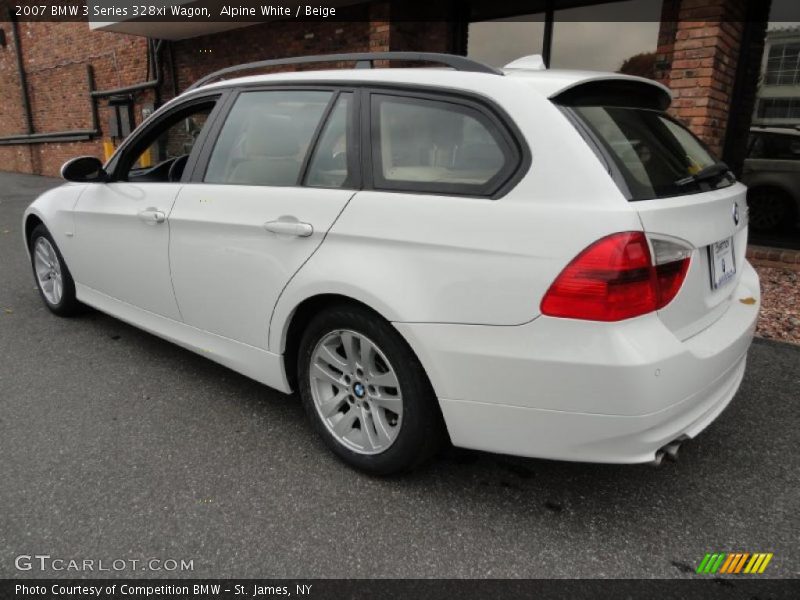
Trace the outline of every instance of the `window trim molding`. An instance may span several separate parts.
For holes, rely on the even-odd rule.
[[[359,90],[345,88],[337,90],[326,112],[320,121],[319,126],[310,144],[298,179],[297,186],[313,189],[339,189],[360,190],[362,183],[361,175],[360,140],[360,94]],[[345,95],[349,95],[349,104],[347,108],[345,131],[347,148],[347,177],[341,186],[335,187],[312,185],[308,183],[309,171],[319,148],[319,144],[327,129],[340,102]]]

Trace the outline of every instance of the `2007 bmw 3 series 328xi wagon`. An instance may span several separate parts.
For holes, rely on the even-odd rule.
[[[540,57],[524,57],[499,70],[456,56],[418,53],[327,55],[233,66],[202,79],[143,122],[104,165],[93,156],[68,161],[61,171],[68,183],[37,198],[24,215],[24,229],[33,271],[46,307],[58,315],[72,315],[86,304],[197,352],[284,393],[297,391],[318,434],[343,461],[370,473],[387,474],[420,466],[448,438],[455,446],[530,457],[611,463],[658,462],[698,434],[728,406],[742,379],[760,304],[759,278],[744,257],[747,237],[746,190],[701,142],[666,112],[672,98],[660,83],[621,74],[543,70]],[[241,70],[304,63],[355,62],[357,67],[371,67],[374,60],[420,61],[448,68],[359,68],[243,76]]]

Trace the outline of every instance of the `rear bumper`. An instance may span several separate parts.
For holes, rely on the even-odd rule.
[[[714,324],[685,341],[678,340],[655,314],[617,323],[598,323],[540,317],[523,326],[506,327],[432,324],[394,324],[417,352],[435,388],[451,439],[456,446],[524,456],[593,462],[634,463],[651,461],[659,448],[679,437],[695,437],[724,410],[735,394],[744,375],[747,350],[751,342],[760,304],[759,282],[754,269],[746,262],[739,284],[733,292],[730,307]],[[746,305],[738,300],[751,297],[757,302]]]

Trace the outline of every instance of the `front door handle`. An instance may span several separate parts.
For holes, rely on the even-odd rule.
[[[271,221],[264,224],[264,228],[268,231],[278,234],[290,235],[298,237],[308,237],[312,235],[313,231],[313,227],[310,223],[301,222],[293,217],[282,217],[277,220]]]
[[[146,223],[151,225],[163,223],[166,219],[165,213],[156,209],[157,208],[150,207],[138,213],[139,218]]]

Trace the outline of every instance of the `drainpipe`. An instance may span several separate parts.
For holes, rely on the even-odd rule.
[[[13,145],[33,144],[51,142],[69,142],[84,141],[92,139],[100,134],[98,114],[96,104],[90,97],[90,105],[92,120],[91,129],[81,129],[57,132],[35,133],[31,131],[26,134],[22,134],[0,137],[0,146]],[[87,64],[86,69],[87,84],[90,94],[94,89],[94,80],[92,66]]]
[[[149,89],[158,89],[161,83],[161,73],[158,59],[163,45],[163,40],[159,40],[155,45],[153,56],[155,79],[138,84],[109,90],[98,91],[94,89],[94,79],[91,65],[86,65],[92,117],[92,129],[81,129],[58,132],[34,133],[32,124],[30,104],[24,72],[17,25],[13,14],[9,12],[9,17],[13,24],[17,62],[23,93],[23,101],[27,124],[27,133],[15,135],[0,137],[0,146],[11,145],[34,144],[52,142],[73,142],[90,140],[100,135],[96,98],[97,99]],[[148,60],[150,60],[150,44],[148,40]]]
[[[172,92],[173,98],[178,96],[178,81],[175,66],[173,43],[171,40],[168,44],[168,52],[171,77]]]
[[[546,3],[543,39],[542,58],[546,68],[550,68],[552,49],[552,45],[554,21],[554,4],[553,0],[547,0]]]
[[[11,22],[14,41],[14,49],[16,58],[17,70],[20,86],[26,125],[27,134],[33,134],[34,130],[33,125],[30,101],[27,84],[27,80],[21,50],[21,46],[18,22],[13,12],[9,8],[8,15]]]
[[[151,89],[157,89],[161,82],[161,73],[159,57],[164,41],[160,39],[155,45],[153,56],[154,72],[155,78],[138,84],[112,89],[95,91],[91,92],[91,97],[95,99],[100,98],[105,98],[117,95],[121,95]],[[148,62],[150,59],[150,40],[148,40]]]

